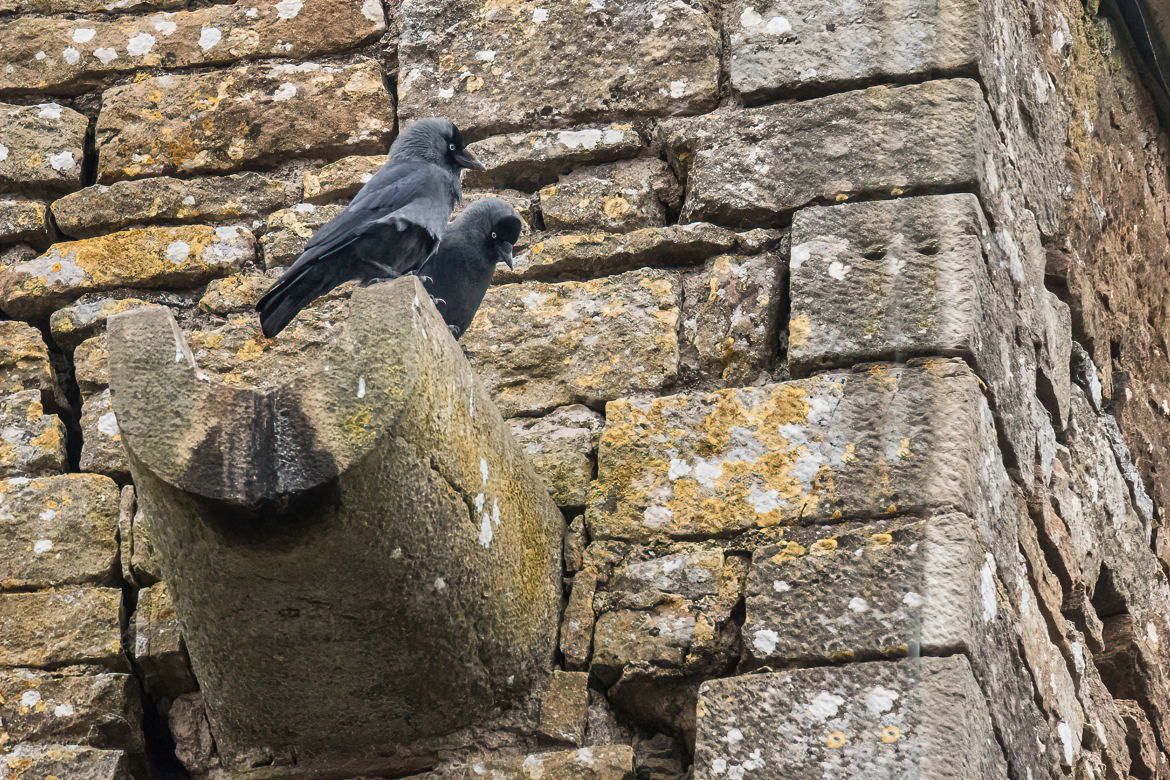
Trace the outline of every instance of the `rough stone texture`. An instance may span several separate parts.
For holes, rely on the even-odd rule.
[[[540,733],[552,739],[576,745],[583,743],[588,703],[588,673],[556,670],[541,695],[539,726]]]
[[[114,19],[46,19],[26,15],[7,22],[0,36],[0,94],[48,93],[72,94],[107,83],[120,74],[161,66],[172,68],[223,64],[245,59],[280,56],[301,59],[353,47],[382,33],[386,27],[381,4],[375,0],[311,0],[283,6],[252,0],[172,13],[122,17]]]
[[[724,24],[729,46],[727,67],[732,88],[748,102],[760,102],[778,95],[845,87],[877,81],[893,81],[919,73],[953,73],[971,71],[977,48],[982,3],[909,1],[892,6],[863,1],[846,6],[828,6],[809,0],[735,0],[724,7]]]
[[[0,639],[0,668],[13,666],[45,668],[77,664],[91,664],[119,668],[124,667],[119,622],[121,591],[117,589],[85,586],[72,586],[32,592],[0,593],[0,621],[6,629]]]
[[[678,325],[681,291],[677,274],[648,269],[592,281],[553,284],[534,282],[490,287],[475,319],[460,344],[504,415],[543,413],[557,407],[577,403],[596,405],[630,392],[659,390],[675,381],[678,368]]]
[[[903,87],[877,87],[800,102],[749,109],[724,108],[702,117],[664,121],[658,131],[688,189],[682,220],[708,220],[725,225],[772,226],[792,210],[808,204],[867,195],[896,195],[916,190],[971,187],[983,174],[983,158],[991,141],[990,116],[977,82],[956,78]]]
[[[299,198],[295,186],[285,179],[251,172],[212,178],[180,179],[169,177],[156,177],[88,187],[52,202],[52,211],[58,227],[67,236],[85,238],[137,225],[165,222],[188,223],[206,221],[248,221],[262,218],[270,212],[293,204]]]
[[[566,669],[574,670],[586,669],[589,663],[595,618],[593,602],[598,582],[598,574],[596,570],[588,567],[579,571],[573,578],[571,592],[565,609],[560,632],[560,648],[564,657]]]
[[[342,764],[353,774],[410,770],[431,761],[442,737],[488,719],[495,708],[525,698],[551,671],[560,599],[562,519],[416,278],[410,277],[355,290],[344,321],[331,338],[329,364],[290,378],[275,393],[235,387],[204,379],[170,312],[160,307],[121,313],[109,321],[111,387],[141,506],[151,518],[151,541],[172,593],[221,756],[228,771],[266,777],[333,772]],[[257,406],[267,406],[278,423],[258,446],[251,423]],[[222,598],[225,581],[249,594],[247,602]],[[275,506],[307,506],[318,507],[308,519]],[[274,473],[267,458],[275,451],[287,466]],[[347,705],[359,697],[373,705],[362,714]],[[420,711],[422,697],[445,704]],[[338,632],[336,620],[344,613],[349,628]],[[234,422],[207,427],[210,419]]]
[[[903,512],[948,505],[976,517],[998,560],[1011,561],[1016,543],[1014,500],[998,454],[992,420],[974,374],[959,360],[929,360],[902,366],[877,365],[848,373],[827,373],[811,379],[710,393],[612,402],[607,407],[607,425],[599,445],[598,478],[591,488],[586,520],[593,538],[647,539],[656,537],[697,538],[727,535],[748,528],[795,522],[807,523]]]
[[[989,780],[1008,775],[980,692],[963,657],[947,657],[800,670],[711,681],[701,686],[695,766],[695,780],[714,780],[739,774],[763,780],[834,776],[966,778]]]
[[[142,670],[147,690],[153,694],[173,698],[199,688],[191,671],[183,641],[181,628],[165,583],[159,582],[139,591],[137,605],[132,621],[134,662]]]
[[[309,203],[299,203],[289,208],[279,210],[269,215],[266,221],[266,231],[260,240],[266,269],[291,265],[304,249],[305,244],[316,230],[341,212],[343,205],[316,205]]]
[[[541,211],[547,230],[573,230],[592,229],[621,232],[665,224],[668,209],[676,213],[681,202],[681,189],[667,165],[661,159],[649,158],[594,167],[581,168],[561,177],[556,183],[544,187],[539,191]]]
[[[109,298],[91,295],[85,295],[76,304],[54,311],[50,317],[50,326],[54,342],[64,349],[73,349],[86,340],[103,331],[108,317],[115,313],[139,306],[150,305],[149,301],[137,297],[117,298]]]
[[[536,419],[516,417],[509,421],[513,436],[530,458],[537,473],[545,482],[554,501],[562,507],[584,507],[588,485],[592,478],[597,444],[604,421],[601,415],[581,405],[574,405],[555,410],[551,414]]]
[[[38,390],[44,401],[50,400],[55,382],[54,373],[50,363],[48,349],[40,332],[27,324],[14,321],[2,321],[0,325],[0,393],[8,394],[26,390]]]
[[[782,302],[785,292],[786,264],[780,252],[764,252],[750,256],[721,255],[706,262],[702,269],[686,273],[683,278],[684,292],[681,357],[683,377],[689,379],[694,377],[715,380],[723,384],[750,384],[774,363],[777,355]]]
[[[216,277],[229,274],[254,258],[254,239],[248,230],[236,227],[181,226],[133,229],[94,238],[55,244],[44,254],[32,260],[0,269],[0,305],[6,313],[16,317],[43,316],[88,292],[105,291],[120,287],[156,288],[165,287],[192,287]]]
[[[302,175],[302,198],[305,202],[317,204],[326,203],[332,200],[351,197],[385,164],[387,156],[383,154],[368,156],[349,156],[328,164],[317,169],[306,169]]]
[[[185,6],[188,0],[0,0],[0,13],[10,13],[18,11],[33,14],[116,12],[123,12],[178,9]]]
[[[548,752],[508,758],[489,759],[411,777],[405,780],[458,780],[469,777],[486,780],[540,780],[544,778],[556,778],[560,780],[634,780],[634,754],[630,745],[602,745],[571,750]]]
[[[478,0],[461,0],[455,3],[427,0],[409,3],[401,9],[398,92],[400,117],[413,118],[437,114],[447,116],[475,138],[533,127],[560,127],[600,119],[697,113],[714,107],[717,98],[720,38],[706,5],[690,0],[655,0],[635,5],[613,3],[553,5],[538,8],[527,4],[491,4]],[[622,52],[619,68],[609,51]]]
[[[124,748],[134,753],[143,750],[142,714],[137,683],[131,675],[84,668],[54,672],[14,669],[0,671],[0,713],[9,742],[63,743],[105,748]]]
[[[91,396],[84,401],[80,420],[83,442],[79,464],[81,471],[103,474],[123,482],[129,481],[130,467],[112,405],[110,392],[108,388],[100,393]]]
[[[614,234],[599,232],[564,234],[535,237],[526,250],[515,254],[513,270],[499,265],[494,279],[497,283],[531,279],[546,280],[579,279],[596,277],[656,265],[693,265],[719,253],[733,250],[741,244],[741,238],[731,231],[703,223],[640,229],[626,234]]]
[[[104,331],[81,343],[74,351],[74,365],[75,377],[84,400],[92,396],[103,391],[109,385],[108,358],[106,335]]]
[[[71,474],[30,480],[8,479],[0,504],[0,589],[25,589],[84,583],[114,585],[118,555],[117,530],[119,490],[111,480],[97,475]]]
[[[375,63],[361,58],[349,66],[311,63],[244,66],[212,73],[152,77],[105,91],[96,130],[99,181],[107,184],[119,179],[174,174],[185,175],[231,171],[257,164],[272,165],[286,158],[383,151],[393,127],[393,108]]]
[[[41,245],[47,242],[48,237],[46,219],[48,211],[44,203],[38,200],[19,198],[0,198],[0,244],[23,242]]]
[[[10,394],[0,399],[0,477],[22,477],[46,475],[65,471],[67,462],[65,426],[56,415],[44,413],[41,390],[26,390]]]
[[[196,775],[204,775],[216,765],[215,746],[202,697],[198,692],[181,695],[175,699],[167,714],[168,725],[175,742],[175,755],[189,773]]]
[[[70,190],[81,185],[84,144],[88,121],[83,114],[55,103],[46,103],[32,106],[0,104],[0,188],[9,189],[17,187],[36,189]]]
[[[516,188],[523,190],[536,190],[557,180],[558,176],[579,167],[636,157],[644,150],[645,145],[639,132],[629,123],[591,125],[570,130],[541,130],[495,136],[473,142],[469,148],[486,167],[484,171],[470,171],[464,176],[467,186]]]
[[[0,756],[0,775],[7,780],[46,780],[59,777],[71,780],[130,780],[129,763],[123,751],[98,749],[84,746],[52,744],[38,745],[23,743],[13,747],[11,751]]]

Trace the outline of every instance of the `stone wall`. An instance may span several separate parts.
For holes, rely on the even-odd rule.
[[[318,302],[276,340],[261,339],[251,304],[379,164],[399,122],[437,113],[453,117],[488,168],[467,176],[467,200],[492,192],[514,202],[529,224],[513,270],[502,269],[462,346],[569,521],[557,673],[545,692],[494,729],[454,739],[426,777],[704,779],[876,776],[1170,778],[1170,556],[1164,510],[1170,498],[1170,300],[1170,140],[1110,23],[1083,0],[956,0],[836,3],[805,0],[408,0],[384,5],[376,0],[0,0],[0,242],[1,476],[0,529],[0,778],[221,777],[214,741],[135,494],[108,389],[105,320],[147,303],[171,307],[205,372],[226,384],[270,385],[317,362],[346,307],[347,288]]]

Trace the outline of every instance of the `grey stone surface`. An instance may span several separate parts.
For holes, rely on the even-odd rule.
[[[552,739],[576,745],[583,744],[588,704],[588,672],[555,670],[541,696],[540,703],[539,732]]]
[[[83,114],[55,103],[46,103],[38,105],[0,105],[0,187],[57,190],[77,189],[81,184],[84,144],[88,121]]]
[[[813,203],[839,201],[859,196],[894,195],[920,190],[958,189],[973,186],[984,174],[984,157],[995,142],[990,114],[975,80],[953,79],[899,87],[876,87],[809,100],[749,109],[726,107],[701,117],[664,120],[658,132],[678,173],[687,180],[687,196],[681,216],[684,221],[701,220],[756,227],[774,225],[794,209]]]
[[[134,662],[141,671],[148,693],[157,697],[173,698],[198,689],[198,684],[191,671],[178,618],[166,584],[159,582],[140,590],[131,625],[132,629]]]
[[[580,168],[560,177],[556,183],[545,186],[539,191],[541,212],[547,230],[574,230],[591,229],[620,232],[666,224],[668,210],[676,213],[681,203],[681,188],[665,163],[658,158],[645,158],[626,162]]]
[[[46,219],[48,210],[44,203],[39,200],[7,196],[0,197],[0,244],[23,242],[40,245],[47,243],[48,236]]]
[[[955,656],[788,671],[705,682],[700,692],[695,780],[712,780],[737,776],[765,779],[803,780],[828,776],[880,778],[918,777],[993,780],[1006,777],[1007,768],[995,738],[981,692],[964,657]]]
[[[71,780],[130,780],[129,763],[124,752],[120,750],[107,750],[75,745],[22,743],[14,746],[11,751],[0,755],[0,776],[14,780],[36,780],[62,777]]]
[[[2,321],[0,325],[0,392],[11,393],[23,390],[35,390],[39,392],[43,401],[50,401],[53,396],[53,388],[56,382],[55,375],[50,362],[48,348],[40,331],[28,324],[16,321]]]
[[[9,479],[3,488],[0,511],[0,589],[27,589],[87,583],[115,586],[118,554],[117,529],[119,493],[117,485],[107,478],[96,475],[69,474],[35,479]]]
[[[206,173],[226,173],[258,164],[272,165],[284,159],[384,151],[393,128],[394,109],[382,83],[380,68],[372,61],[359,59],[350,64],[260,64],[213,72],[155,76],[104,91],[96,129],[99,183],[108,184],[120,179],[176,174],[184,176]]]
[[[129,461],[124,448],[116,416],[113,410],[109,388],[84,400],[80,421],[82,432],[82,447],[79,464],[81,471],[102,474],[123,482],[128,481],[130,473]]]
[[[45,414],[41,390],[22,390],[0,398],[0,477],[19,478],[63,473],[67,467],[66,432],[64,424],[56,414]]]
[[[482,778],[486,780],[537,780],[544,778],[563,780],[634,780],[634,753],[629,745],[618,744],[583,747],[575,750],[555,751],[510,757],[490,758],[468,764],[459,764],[447,769],[414,776],[406,780],[461,780],[468,777]]]
[[[523,190],[534,190],[556,181],[558,176],[575,168],[637,157],[646,148],[641,136],[632,125],[624,123],[588,125],[568,130],[539,130],[494,136],[473,142],[468,148],[486,165],[485,171],[470,171],[465,176],[465,183],[470,186],[515,188]]]
[[[135,754],[143,751],[142,714],[138,684],[130,674],[110,672],[99,669],[81,667],[50,672],[22,669],[0,669],[0,713],[10,744],[25,742],[46,743],[68,743],[103,748],[121,748]]]
[[[561,127],[600,119],[697,113],[714,107],[718,91],[720,41],[715,22],[704,4],[690,0],[653,0],[639,4],[612,3],[547,5],[501,4],[484,11],[476,0],[449,2],[426,0],[403,6],[398,52],[399,68],[398,94],[400,118],[446,115],[475,138],[533,127]],[[620,67],[613,56],[620,51]]]
[[[596,405],[630,392],[659,390],[675,381],[678,369],[678,325],[681,291],[677,273],[645,269],[596,280],[558,283],[529,282],[490,287],[474,321],[460,342],[473,366],[505,416],[543,413],[560,406],[578,403]]]
[[[167,308],[147,308],[115,315],[109,322],[111,388],[140,503],[151,520],[151,541],[170,590],[225,768],[244,777],[308,774],[343,765],[353,774],[413,770],[454,731],[486,721],[495,709],[524,698],[551,672],[560,600],[562,518],[415,277],[356,290],[330,342],[328,364],[298,375],[277,363],[271,369],[286,382],[268,393],[203,379],[184,337]],[[268,444],[256,446],[255,409],[270,404],[272,419],[298,420],[267,429]],[[254,457],[280,452],[281,469]],[[370,703],[362,715],[349,706],[358,698]],[[272,757],[262,768],[253,763],[259,754]],[[247,601],[227,597],[230,593],[248,592]],[[423,698],[436,706],[419,710]]]
[[[31,592],[0,593],[0,621],[5,629],[0,638],[0,667],[54,668],[68,665],[93,664],[120,669],[125,666],[122,650],[119,617],[122,596],[120,589],[89,586],[68,586]]]
[[[587,566],[577,573],[573,579],[571,592],[565,609],[560,632],[560,648],[565,660],[566,667],[571,670],[582,670],[588,668],[591,652],[595,619],[593,602],[598,582],[597,570]]]
[[[315,231],[339,213],[344,205],[337,204],[317,205],[309,203],[298,203],[288,208],[273,212],[266,218],[266,231],[260,240],[264,261],[264,267],[268,269],[291,265],[304,249],[305,244]]]
[[[537,473],[545,482],[554,501],[562,507],[584,507],[588,485],[592,478],[597,444],[604,421],[601,415],[580,404],[558,409],[541,418],[514,417],[509,420],[513,435],[531,460]]]

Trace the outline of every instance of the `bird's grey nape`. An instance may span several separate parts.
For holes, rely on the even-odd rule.
[[[402,130],[391,146],[389,153],[390,158],[407,158],[423,160],[438,164],[445,160],[449,145],[458,133],[454,125],[450,120],[440,117],[431,117],[417,120]]]

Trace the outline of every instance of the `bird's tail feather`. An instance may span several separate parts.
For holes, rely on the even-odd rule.
[[[263,333],[267,337],[273,337],[286,327],[299,311],[318,297],[338,285],[343,279],[337,279],[334,269],[325,264],[308,264],[297,273],[284,277],[271,287],[256,304]]]

